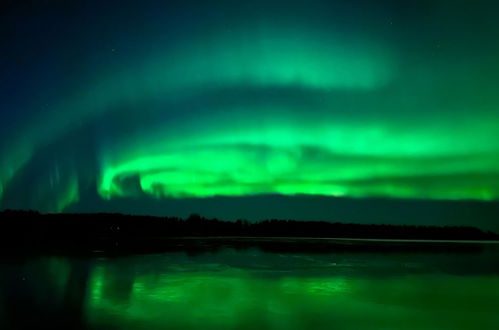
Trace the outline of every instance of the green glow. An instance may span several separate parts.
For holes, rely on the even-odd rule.
[[[205,197],[221,195],[238,196],[275,193],[288,195],[301,194],[360,197],[381,196],[404,198],[475,199],[491,200],[499,198],[499,186],[489,181],[488,174],[496,172],[499,164],[499,157],[493,152],[496,147],[489,142],[481,143],[490,137],[488,129],[472,138],[472,132],[487,125],[479,122],[471,130],[467,144],[455,144],[449,131],[443,124],[438,125],[438,131],[428,127],[416,127],[408,130],[382,125],[356,125],[345,123],[333,124],[328,120],[311,119],[304,116],[298,125],[298,120],[285,124],[269,109],[261,119],[265,124],[252,126],[251,122],[241,127],[225,123],[237,122],[237,115],[232,122],[225,114],[225,122],[220,118],[204,118],[201,122],[207,126],[191,128],[186,124],[175,137],[155,131],[134,138],[134,143],[125,143],[125,149],[117,148],[104,158],[99,191],[102,197],[132,196],[138,193],[136,186],[144,193],[157,197]],[[481,147],[472,153],[473,145]],[[297,114],[287,113],[287,119]],[[130,185],[132,180],[137,180],[137,185]]]
[[[53,328],[56,321],[64,328],[83,327],[87,329],[202,329],[224,330],[237,329],[300,330],[304,329],[373,330],[400,329],[414,330],[427,329],[453,330],[468,329],[498,329],[499,281],[497,270],[498,245],[489,243],[455,243],[468,245],[470,253],[405,253],[401,251],[392,253],[355,252],[305,253],[266,253],[257,248],[239,249],[223,248],[215,252],[211,248],[195,254],[183,252],[115,256],[111,257],[29,257],[20,262],[4,261],[0,285],[0,323],[3,329],[40,327]],[[11,311],[19,307],[24,313]]]
[[[145,195],[160,198],[239,196],[266,194],[343,196],[360,198],[377,196],[399,198],[499,200],[498,174],[499,170],[499,124],[496,113],[497,103],[494,98],[486,100],[470,92],[461,104],[448,97],[443,103],[435,90],[445,90],[447,76],[441,72],[437,85],[429,84],[435,77],[412,70],[398,49],[381,35],[368,36],[352,32],[346,36],[332,28],[306,20],[295,24],[278,24],[271,21],[260,24],[237,24],[229,30],[212,28],[201,35],[186,35],[176,43],[155,48],[154,52],[140,51],[117,62],[97,68],[64,95],[28,116],[23,127],[13,130],[8,150],[0,150],[0,204],[9,191],[19,192],[24,183],[29,185],[30,195],[21,207],[60,212],[80,200],[82,187],[95,186],[103,199]],[[64,169],[65,178],[56,184],[49,180],[53,164],[39,170],[41,179],[13,182],[47,145],[62,143],[70,132],[81,130],[81,139],[94,138],[95,131],[88,132],[86,126],[97,127],[99,142],[96,150],[80,152],[82,158],[96,159],[95,168],[80,169],[74,163]]]
[[[59,138],[72,129],[122,107],[132,105],[139,114],[143,102],[160,99],[174,100],[180,97],[196,97],[197,92],[206,90],[206,85],[213,89],[240,86],[251,86],[266,87],[296,85],[322,89],[371,89],[385,85],[393,75],[393,62],[389,51],[373,42],[355,38],[345,41],[331,33],[307,28],[278,28],[270,26],[263,30],[253,28],[226,35],[220,30],[210,39],[194,39],[185,46],[180,45],[173,52],[169,49],[154,55],[144,54],[143,59],[132,59],[133,66],[119,72],[102,69],[94,80],[60,100],[51,103],[49,107],[27,121],[25,127],[19,130],[22,135],[12,137],[12,145],[6,153],[0,169],[0,197],[14,175],[28,163],[38,148]]]
[[[179,268],[171,265],[161,271],[152,273],[142,270],[131,278],[123,277],[118,264],[110,267],[104,262],[96,269],[89,283],[90,295],[86,307],[86,316],[91,326],[101,326],[109,322],[115,326],[131,328],[140,327],[164,327],[188,329],[253,329],[257,326],[264,329],[375,329],[397,328],[422,329],[431,325],[441,329],[466,329],[472,325],[497,324],[498,320],[494,308],[498,301],[498,292],[490,289],[499,286],[498,279],[491,276],[455,276],[442,274],[417,274],[398,277],[371,275],[358,268],[359,276],[330,274],[347,271],[341,266],[331,266],[318,269],[313,267],[304,274],[291,266],[301,255],[285,256],[288,264],[285,272],[271,269],[234,268],[219,264],[185,264]],[[172,262],[165,260],[161,268]],[[225,258],[230,258],[231,253],[226,253]],[[307,255],[308,260],[317,260]],[[375,267],[375,263],[366,268]],[[258,260],[265,264],[264,259]]]

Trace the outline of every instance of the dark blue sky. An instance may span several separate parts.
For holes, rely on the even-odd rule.
[[[344,221],[440,224],[471,224],[498,229],[499,169],[499,61],[499,23],[496,16],[499,5],[492,1],[251,1],[46,1],[4,1],[0,8],[0,208],[37,209],[44,212],[87,211],[113,211],[145,214],[184,215],[195,212],[217,217],[258,219],[272,217]]]

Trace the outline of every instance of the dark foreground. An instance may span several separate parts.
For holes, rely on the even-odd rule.
[[[194,251],[215,250],[228,245],[238,249],[256,245],[263,250],[272,252],[315,251],[329,252],[366,250],[379,252],[423,250],[438,251],[456,250],[460,251],[477,249],[477,246],[439,243],[430,244],[408,243],[400,244],[396,242],[380,244],[371,242],[367,245],[359,240],[351,242],[324,240],[309,245],[308,238],[340,238],[462,241],[467,240],[482,241],[494,240],[499,241],[499,235],[472,227],[397,226],[393,225],[368,225],[307,221],[279,220],[269,220],[253,223],[243,220],[231,222],[204,218],[198,215],[192,215],[188,218],[133,216],[118,214],[40,214],[35,212],[17,211],[1,211],[0,251],[7,255],[18,254],[48,253],[65,254],[86,254],[98,251],[115,254],[165,252],[188,249]],[[267,237],[282,238],[301,238],[290,243],[286,239],[268,240]],[[199,238],[210,238],[208,243],[200,243]],[[183,244],[187,240],[190,244]]]
[[[77,256],[33,255],[0,258],[0,329],[209,329],[218,330],[233,329],[290,330],[313,329],[357,330],[368,329],[436,329],[440,330],[473,329],[499,329],[499,245],[492,243],[456,243],[343,241],[318,239],[264,238],[192,238],[170,240],[170,252],[111,256],[107,251],[95,251],[90,254]]]
[[[245,221],[226,222],[194,215],[186,219],[123,216],[119,214],[69,215],[43,215],[31,212],[2,212],[0,252],[0,329],[211,329],[215,330],[238,329],[284,330],[319,329],[349,330],[378,329],[499,329],[499,246],[496,234],[469,227],[426,227],[369,225],[273,220],[252,224]]]

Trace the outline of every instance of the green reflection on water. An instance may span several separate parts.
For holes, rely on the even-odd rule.
[[[230,267],[226,265],[202,263],[179,265],[148,266],[155,271],[134,268],[132,263],[109,263],[102,260],[94,269],[89,281],[89,294],[86,305],[86,316],[90,326],[115,326],[120,328],[217,329],[499,329],[499,276],[457,276],[440,273],[411,274],[396,276],[346,276],[330,268],[302,273],[288,269],[248,268]],[[132,267],[124,270],[125,264]]]

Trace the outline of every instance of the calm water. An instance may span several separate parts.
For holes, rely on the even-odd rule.
[[[499,249],[497,245],[476,245],[468,251],[454,252],[368,252],[288,253],[266,252],[256,248],[239,249],[225,248],[208,252],[177,252],[119,257],[40,257],[5,259],[1,262],[0,311],[0,328],[45,327],[53,328],[180,329],[420,329],[499,329]]]

